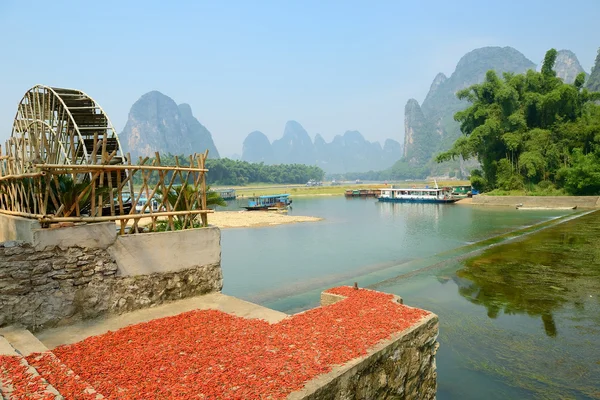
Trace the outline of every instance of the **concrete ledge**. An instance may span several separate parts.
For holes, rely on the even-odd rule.
[[[33,235],[33,230],[42,228],[40,224],[37,220],[28,219],[22,217],[0,214],[0,242],[13,241],[20,241],[32,244],[34,240]]]
[[[504,206],[509,206],[514,207],[518,204],[523,204],[524,207],[572,207],[576,206],[579,208],[600,208],[600,196],[497,196],[477,195],[472,198],[472,205]]]
[[[156,306],[151,308],[143,309],[116,316],[78,322],[72,325],[48,329],[36,333],[36,337],[51,350],[60,345],[76,343],[89,337],[103,334],[109,331],[115,331],[124,327],[157,319],[177,315],[186,311],[211,309],[218,310],[245,318],[254,319],[263,319],[270,323],[276,323],[288,317],[287,314],[270,309],[233,297],[218,293],[210,293],[205,295],[194,297]]]
[[[64,249],[70,247],[77,247],[93,249],[105,249],[113,244],[117,237],[116,227],[114,222],[103,222],[101,223],[85,224],[68,227],[45,229],[37,229],[33,230],[33,246],[38,251],[53,247],[59,247]]]
[[[180,271],[201,265],[220,264],[221,259],[220,230],[216,227],[202,228],[171,232],[150,233],[122,236],[118,236],[112,246],[108,248],[108,252],[116,262],[121,276],[131,276]]]
[[[0,329],[0,336],[4,337],[22,356],[26,357],[34,353],[41,353],[48,350],[31,332],[25,329],[12,326]]]
[[[341,295],[330,293],[324,291],[324,292],[321,293],[320,302],[321,307],[323,307],[334,304],[346,298],[346,297]]]
[[[346,298],[345,296],[340,295],[323,291],[320,298],[320,303],[321,307],[324,307],[329,305],[334,304]],[[400,304],[403,304],[403,300],[401,297],[396,295],[391,295],[393,296],[395,301]]]

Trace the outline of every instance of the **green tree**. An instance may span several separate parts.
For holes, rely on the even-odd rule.
[[[563,181],[564,187],[567,192],[574,195],[592,195],[600,193],[600,156],[594,153],[584,155],[582,149],[574,149],[572,156],[572,167],[564,167],[559,170],[559,176]]]
[[[459,122],[463,134],[454,144],[452,148],[436,157],[437,162],[447,161],[461,156],[466,159],[476,157],[481,164],[482,174],[472,175],[472,183],[475,187],[506,190],[521,189],[525,186],[542,182],[565,183],[566,179],[558,179],[559,168],[564,177],[568,176],[565,170],[571,167],[573,150],[580,147],[584,155],[595,150],[600,142],[600,117],[599,106],[593,103],[600,95],[583,88],[584,74],[580,74],[573,84],[565,84],[556,75],[554,68],[557,52],[553,48],[547,52],[540,72],[531,70],[519,75],[504,73],[501,79],[494,71],[488,71],[483,83],[474,85],[457,93],[458,98],[469,101],[472,106],[455,114],[455,120]]]

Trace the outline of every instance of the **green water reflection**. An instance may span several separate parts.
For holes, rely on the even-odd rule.
[[[595,212],[524,237],[520,240],[490,248],[471,258],[447,263],[444,268],[409,279],[378,286],[379,290],[392,292],[403,296],[407,303],[431,310],[440,316],[440,350],[438,356],[438,399],[515,398],[572,398],[577,399],[600,398],[600,212]]]
[[[524,314],[541,317],[545,331],[548,336],[557,336],[557,327],[552,313],[569,303],[584,312],[587,302],[600,292],[600,244],[598,240],[600,232],[600,214],[591,214],[536,234],[521,241],[489,249],[479,256],[467,260],[464,267],[456,272],[459,293],[471,302],[486,307],[489,318],[497,318],[500,313],[511,314]]]

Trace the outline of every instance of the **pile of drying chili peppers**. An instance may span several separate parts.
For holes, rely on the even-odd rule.
[[[47,391],[47,386],[39,375],[32,375],[28,370],[28,366],[23,364],[20,356],[14,356],[0,355],[0,381],[4,387],[12,387],[13,391],[10,394],[10,398],[17,400],[25,399],[32,400],[54,400],[56,397]]]
[[[27,362],[32,366],[43,376],[52,381],[51,385],[68,399],[88,400],[95,400],[97,395],[93,389],[85,382],[68,368],[51,352],[45,352],[47,353],[35,354],[26,357]]]
[[[53,352],[60,360],[105,397],[111,399],[197,398],[224,399],[284,398],[290,393],[300,389],[311,379],[353,359],[366,354],[367,350],[382,340],[413,325],[429,313],[395,303],[391,295],[363,289],[340,287],[328,291],[348,298],[329,306],[316,308],[287,318],[275,325],[262,320],[241,318],[215,310],[199,310],[135,325],[87,339],[81,342],[56,348]],[[56,381],[54,374],[49,368],[42,371],[46,379],[53,385]],[[67,398],[79,398],[69,391],[71,386],[58,384]],[[81,387],[74,385],[71,389],[81,394]]]

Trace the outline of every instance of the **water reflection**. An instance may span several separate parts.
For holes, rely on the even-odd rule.
[[[458,286],[460,295],[472,303],[486,307],[488,318],[496,319],[501,313],[508,315],[525,314],[541,318],[546,336],[555,337],[560,329],[557,325],[553,314],[558,310],[565,307],[571,307],[577,312],[584,312],[587,303],[595,300],[600,292],[600,248],[595,241],[600,231],[600,213],[596,212],[528,237],[521,241],[492,248],[480,255],[465,261],[464,267],[458,270],[452,278]]]
[[[440,228],[440,221],[443,221],[443,217],[448,207],[452,207],[452,205],[420,203],[402,203],[380,202],[378,204],[380,213],[383,217],[395,221],[401,221],[406,227],[408,234],[419,234],[423,232],[439,232]]]

